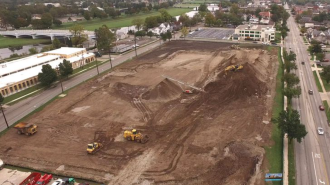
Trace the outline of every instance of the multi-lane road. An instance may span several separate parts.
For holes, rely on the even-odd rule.
[[[61,93],[61,86],[57,84],[57,87],[47,90],[35,96],[28,98],[17,103],[5,109],[5,114],[9,125],[13,124],[31,112],[52,99]],[[67,81],[64,81],[63,84],[64,90],[69,89],[97,75],[97,69],[93,69],[88,71],[87,71],[71,78]],[[116,57],[114,61],[112,61],[113,66],[116,66],[135,56],[135,52],[130,52],[130,53]],[[138,49],[137,52],[139,54],[150,50],[160,45],[160,42],[154,42],[154,43]],[[2,114],[0,114],[0,132],[7,128]],[[100,72],[110,69],[110,63],[108,62],[99,67]]]
[[[287,24],[290,31],[287,37],[286,37],[284,45],[286,50],[291,50],[298,56],[296,61],[298,69],[294,71],[300,79],[300,84],[302,92],[300,97],[293,100],[293,107],[299,111],[301,116],[301,121],[306,127],[308,133],[301,143],[295,143],[296,178],[296,185],[316,185],[329,184],[330,170],[330,130],[327,121],[326,115],[324,111],[320,111],[319,107],[322,103],[321,97],[316,85],[311,67],[314,64],[309,59],[307,48],[308,46],[304,44],[303,40],[300,35],[300,31],[295,22],[293,17],[290,17]],[[317,131],[317,127],[324,127],[325,135],[319,135]],[[313,90],[313,95],[308,94],[308,90]],[[301,64],[304,60],[305,65]]]

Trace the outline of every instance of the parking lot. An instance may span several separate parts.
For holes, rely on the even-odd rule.
[[[187,37],[190,38],[201,38],[210,39],[225,40],[229,40],[231,36],[234,32],[234,29],[213,29],[209,28],[211,29],[203,29],[196,31],[190,33]]]

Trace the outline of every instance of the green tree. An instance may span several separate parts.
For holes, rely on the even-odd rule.
[[[58,27],[61,25],[62,25],[62,21],[58,20],[59,19],[54,19],[53,22],[54,25]]]
[[[160,35],[162,40],[165,42],[168,38],[166,33],[161,33]]]
[[[283,90],[283,93],[287,98],[289,106],[290,104],[291,106],[292,98],[297,97],[301,95],[301,90],[300,86],[292,87],[287,86],[287,88],[286,86]]]
[[[85,20],[90,20],[91,18],[90,12],[88,11],[84,11],[83,17],[84,15]]]
[[[144,20],[140,18],[137,18],[132,20],[132,24],[136,26],[137,29],[139,32],[142,27],[144,23]]]
[[[42,66],[42,73],[41,71],[38,75],[38,80],[40,81],[41,85],[46,87],[50,87],[51,84],[57,80],[57,72],[48,64]]]
[[[166,22],[170,22],[172,20],[172,16],[164,9],[163,8],[158,10],[160,12],[161,16],[162,19]]]
[[[316,55],[316,59],[322,62],[324,60],[325,56],[325,54],[321,52],[322,53],[317,53]]]
[[[109,51],[111,48],[113,43],[116,39],[116,37],[114,33],[110,31],[108,27],[105,24],[98,29],[95,30],[96,39],[97,43],[97,47],[99,51],[103,50],[105,51]]]
[[[53,48],[56,49],[60,48],[61,47],[61,43],[60,42],[57,38],[55,38],[52,43]]]
[[[307,32],[307,28],[305,27],[301,27],[300,32],[303,34]]]
[[[172,39],[172,34],[169,30],[166,32],[167,38],[169,41]]]
[[[189,32],[187,27],[183,27],[181,30],[181,32],[184,38],[186,38],[186,36],[187,36]]]
[[[64,59],[62,63],[59,64],[59,68],[60,76],[62,77],[66,77],[68,78],[71,73],[72,75],[73,71],[72,64],[70,63],[71,62]]]
[[[294,86],[299,84],[300,80],[299,79],[295,74],[291,73],[285,73],[283,77],[283,81],[286,82],[287,86],[290,87],[294,87]]]
[[[78,46],[83,45],[81,44],[87,40],[87,36],[88,35],[84,34],[84,29],[82,25],[76,24],[72,26],[69,30],[70,31],[72,35],[71,39],[72,45],[77,47]]]
[[[198,9],[199,12],[207,12],[208,11],[207,6],[206,4],[201,4]]]
[[[154,35],[153,32],[149,31],[148,33],[147,31],[147,36],[151,37],[150,38]]]
[[[308,132],[306,130],[305,125],[301,124],[300,120],[300,116],[297,110],[295,110],[288,108],[286,111],[284,110],[281,112],[277,118],[273,118],[272,121],[272,122],[277,124],[278,127],[281,131],[282,135],[287,134],[290,144],[294,138],[295,139],[300,143],[305,136],[306,136]]]
[[[210,12],[208,12],[205,16],[205,23],[209,26],[211,26],[215,23],[215,19],[214,15]]]
[[[35,54],[39,53],[38,52],[37,48],[33,47],[29,49],[29,53],[32,55]]]
[[[145,26],[147,29],[150,28],[156,27],[158,24],[157,17],[159,16],[150,16],[149,18],[148,16],[145,20]]]
[[[50,28],[52,26],[53,22],[53,18],[51,14],[49,13],[44,13],[43,15],[42,13],[41,19],[42,25],[43,23],[43,28]]]
[[[330,81],[330,66],[325,66],[323,69],[323,73],[322,71],[321,75],[325,80],[328,84]]]

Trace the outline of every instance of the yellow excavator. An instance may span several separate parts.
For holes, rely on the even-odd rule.
[[[146,143],[149,139],[150,138],[146,135],[144,135],[136,130],[137,129],[135,129],[131,130],[132,131],[128,130],[124,131],[124,138],[129,141],[135,141],[141,143]]]
[[[103,147],[103,145],[102,144],[97,142],[93,142],[93,143],[87,145],[87,153],[89,154],[93,154],[97,152],[97,151]]]
[[[236,64],[238,65],[231,65],[225,68],[225,71],[227,75],[227,71],[237,71],[243,69],[243,65],[239,64],[240,65]]]

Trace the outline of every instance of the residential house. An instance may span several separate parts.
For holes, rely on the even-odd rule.
[[[172,31],[172,29],[170,25],[171,24],[163,23],[159,26],[151,29],[147,30],[150,31],[155,35],[160,35],[161,33],[165,33],[169,30],[170,31]]]
[[[272,15],[269,11],[265,12],[260,12],[259,15],[264,19],[270,19]]]
[[[120,40],[124,39],[128,37],[128,34],[123,32],[118,32],[116,33],[116,37],[119,41]]]
[[[330,42],[330,30],[323,31],[313,30],[312,35],[311,33],[311,38],[314,40],[318,41],[324,44],[329,44]]]

